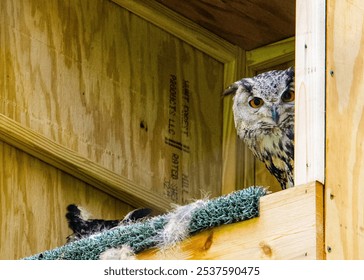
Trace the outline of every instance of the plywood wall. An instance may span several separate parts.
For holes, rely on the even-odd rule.
[[[107,0],[85,1],[81,0],[51,1],[7,0],[0,3],[1,36],[0,69],[1,76],[0,113],[99,164],[106,168],[131,180],[143,189],[153,191],[175,202],[182,203],[201,196],[201,192],[207,192],[214,196],[221,193],[222,126],[222,101],[220,94],[223,89],[224,69],[222,64],[188,44],[119,6]]]
[[[17,259],[27,256],[65,244],[66,238],[71,232],[68,228],[65,216],[67,204],[75,203],[86,208],[95,218],[116,219],[122,218],[132,207],[100,191],[13,147],[0,141],[0,203],[1,207],[0,216],[0,259]]]
[[[364,259],[364,78],[364,2],[359,0],[348,1],[344,0],[327,0],[327,76],[326,80],[327,86],[326,149],[326,247],[328,259]]]

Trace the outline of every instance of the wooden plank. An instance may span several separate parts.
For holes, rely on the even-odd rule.
[[[248,186],[240,185],[239,182],[243,175],[242,173],[243,169],[239,168],[240,164],[240,157],[238,154],[238,137],[236,132],[232,109],[232,104],[233,104],[231,96],[225,96],[223,99],[223,123],[222,160],[222,190],[221,194],[227,194],[237,189],[240,189]],[[240,49],[236,60],[230,63],[225,63],[225,73],[224,80],[226,88],[241,77],[244,76],[245,52]]]
[[[364,72],[364,2],[359,0],[348,1],[342,0],[335,1],[327,0],[327,62],[326,67],[327,71],[326,80],[327,89],[326,142],[326,181],[325,192],[326,198],[325,202],[326,208],[326,247],[328,259],[364,259],[364,141],[364,82],[363,78]]]
[[[75,203],[89,210],[95,218],[114,219],[120,219],[133,208],[117,199],[63,172],[28,154],[0,141],[0,203],[1,207],[0,216],[0,259],[19,259],[45,250],[49,250],[65,244],[66,238],[71,232],[68,228],[67,222],[65,217],[67,204]]]
[[[260,205],[260,217],[250,220],[234,224],[226,225],[204,231],[182,242],[177,247],[160,252],[156,250],[150,250],[139,254],[137,259],[254,259],[324,259],[323,226],[323,186],[316,182],[261,197]]]
[[[0,114],[0,140],[9,143],[13,146],[30,154],[41,160],[46,162],[57,168],[70,174],[81,180],[106,192],[136,207],[150,207],[158,211],[163,212],[170,207],[171,202],[157,194],[146,190],[140,191],[140,187],[124,177],[116,174],[92,161],[86,159],[73,151],[62,146],[50,140],[46,137],[42,135],[25,128],[18,123],[5,116]]]
[[[295,55],[295,36],[287,39],[280,41],[246,52],[246,66],[248,75],[254,75],[262,72],[266,69],[271,69],[277,66],[289,62],[294,61]]]
[[[325,0],[298,0],[296,3],[297,14],[296,27],[296,57],[295,80],[295,91],[296,93],[295,106],[295,184],[304,184],[308,182],[316,180],[324,184],[325,150],[325,9]]]

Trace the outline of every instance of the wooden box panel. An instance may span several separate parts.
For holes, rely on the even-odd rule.
[[[219,259],[276,260],[286,260],[290,259],[303,260],[325,259],[324,244],[324,238],[323,205],[324,201],[322,185],[315,182],[261,197],[260,204],[259,217],[241,222],[225,225],[209,229],[196,234],[182,241],[174,247],[161,250],[157,249],[150,249],[137,255],[137,259],[187,259],[204,260]]]
[[[202,190],[214,196],[220,194],[222,178],[222,100],[220,96],[224,85],[224,64],[214,59],[174,36],[119,6],[105,0],[89,1],[26,1],[17,0],[1,2],[1,59],[0,70],[3,88],[0,98],[0,113],[34,131],[119,175],[126,177],[145,190],[155,192],[175,202],[183,203],[190,198],[200,197]]]

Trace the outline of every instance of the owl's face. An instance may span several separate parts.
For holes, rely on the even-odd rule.
[[[235,125],[240,138],[251,137],[258,134],[281,134],[281,132],[288,129],[292,129],[294,122],[294,71],[292,67],[286,70],[276,70],[267,72],[256,76],[252,78],[246,78],[236,82],[229,87],[225,92],[225,94],[235,93],[233,100],[233,109]]]

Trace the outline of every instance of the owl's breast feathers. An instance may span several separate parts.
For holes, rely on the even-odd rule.
[[[265,164],[267,168],[277,179],[283,189],[289,188],[294,186],[293,168],[294,164],[294,131],[292,125],[292,129],[286,129],[282,131],[281,129],[277,128],[275,130],[264,133],[256,133],[256,131],[252,131],[246,132],[245,137],[242,137],[244,141],[252,151],[255,156]]]

